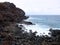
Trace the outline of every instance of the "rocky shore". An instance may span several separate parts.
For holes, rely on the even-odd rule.
[[[31,30],[28,32],[23,29],[24,26],[22,25],[20,25],[20,28],[17,23],[25,24],[29,25],[33,25],[33,23],[32,22],[28,22],[27,20],[27,22],[23,20],[25,20],[29,17],[27,16],[25,16],[25,12],[21,9],[17,7],[12,3],[8,2],[0,2],[0,45],[53,45],[51,44],[56,45],[56,44],[60,45],[60,30],[55,29],[57,30],[50,29],[50,34],[49,32],[50,37],[47,35],[42,35],[40,36],[35,34],[38,32],[32,32],[32,30]],[[54,42],[54,43],[53,44],[53,42]],[[58,42],[58,43],[57,44],[57,42]]]

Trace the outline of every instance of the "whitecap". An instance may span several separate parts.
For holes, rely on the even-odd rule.
[[[37,31],[37,35],[44,34],[48,35],[49,29],[49,27],[46,27],[44,24],[44,28],[41,24],[41,26],[37,24],[35,25],[27,25],[23,24],[27,31],[28,33],[30,29],[31,31],[32,29],[32,33],[33,32]]]

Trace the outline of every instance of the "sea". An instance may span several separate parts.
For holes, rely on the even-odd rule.
[[[60,29],[60,15],[28,15],[29,17],[26,21],[32,22],[32,23],[36,25],[25,25],[26,28],[29,33],[29,30],[32,30],[33,32],[37,31],[37,35],[44,35],[42,34],[48,35],[49,31],[49,29],[52,29],[50,28],[55,29]]]

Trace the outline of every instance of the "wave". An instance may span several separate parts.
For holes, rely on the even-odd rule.
[[[48,35],[49,31],[50,28],[55,29],[60,29],[60,23],[59,25],[60,20],[59,22],[60,16],[30,16],[29,19],[25,20],[28,21],[30,21],[36,24],[37,25],[24,25],[29,33],[29,29],[30,30],[34,31],[32,32],[37,31],[38,32],[37,35],[40,35],[42,33],[43,34],[44,33]],[[59,18],[58,19],[58,17],[59,17]]]
[[[37,35],[48,35],[49,31],[49,29],[52,27],[50,27],[46,25],[42,25],[34,24],[36,25],[31,25],[21,24],[25,27],[24,28],[23,30],[27,31],[28,33],[31,29],[33,33],[34,32],[37,31]],[[52,28],[53,29],[60,29],[60,28]]]
[[[27,25],[23,24],[23,25],[26,29],[27,32],[29,32],[29,30],[33,30],[31,31],[33,32],[37,31],[37,35],[43,34],[43,33],[48,35],[49,31],[49,27],[48,27],[44,25],[44,27],[41,25],[40,27],[38,24],[34,25]]]

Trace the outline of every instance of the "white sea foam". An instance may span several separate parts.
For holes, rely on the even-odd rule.
[[[45,33],[45,34],[48,34],[50,28],[52,28],[52,29],[60,29],[60,28],[57,28],[60,27],[58,24],[60,24],[58,22],[60,22],[58,21],[60,17],[58,18],[56,16],[42,16],[42,17],[41,16],[40,17],[39,16],[36,17],[36,16],[34,17],[32,16],[32,17],[30,17],[26,21],[29,21],[35,23],[36,25],[25,25],[25,24],[23,24],[25,28],[27,29],[28,32],[29,32],[29,30],[32,30],[34,32],[34,31],[37,31],[38,32],[37,35],[40,35],[41,32],[42,34]],[[58,19],[57,21],[55,20],[55,18]],[[55,22],[56,22],[56,25]],[[46,19],[46,18],[48,18]],[[39,17],[39,18],[38,18]],[[57,27],[58,26],[58,27]]]
[[[49,30],[48,32],[49,28],[50,27],[44,26],[46,25],[42,26],[37,25],[39,24],[33,25],[27,25],[23,24],[23,25],[26,29],[28,33],[30,29],[31,30],[34,32],[37,31],[37,35],[44,34],[44,33],[48,35]]]
[[[41,34],[46,35],[48,35],[50,27],[45,25],[41,25],[35,24],[37,25],[32,25],[20,24],[24,26],[23,30],[27,31],[28,33],[30,29],[31,31],[32,29],[32,33],[33,32],[37,31],[37,35],[43,35]],[[55,29],[60,29],[60,28],[52,28]]]

